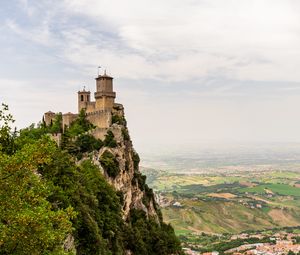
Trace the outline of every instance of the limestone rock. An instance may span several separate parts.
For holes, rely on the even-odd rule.
[[[156,210],[157,204],[155,200],[154,196],[149,196],[146,191],[141,189],[137,176],[141,176],[139,169],[135,165],[133,156],[137,153],[134,151],[132,143],[129,136],[127,127],[124,125],[118,124],[114,123],[116,124],[112,124],[108,130],[112,132],[117,145],[115,148],[103,147],[95,157],[94,160],[97,165],[99,165],[102,170],[104,175],[109,183],[118,191],[121,191],[123,195],[123,208],[122,208],[124,220],[128,219],[131,209],[137,209],[142,210],[146,213],[147,217],[153,217],[159,224],[159,217]],[[115,177],[111,177],[101,166],[99,160],[105,151],[109,151],[112,155],[113,154],[119,165],[119,174]],[[118,112],[113,113],[123,117],[123,108]],[[145,203],[146,199],[149,202]]]

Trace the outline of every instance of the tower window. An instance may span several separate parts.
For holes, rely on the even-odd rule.
[[[87,96],[87,100],[89,103],[90,99],[90,96],[88,94]]]
[[[84,96],[82,94],[81,96],[81,100],[83,103],[84,99]]]

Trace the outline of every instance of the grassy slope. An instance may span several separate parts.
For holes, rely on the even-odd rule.
[[[172,223],[177,234],[181,234],[200,231],[218,233],[233,232],[235,233],[247,230],[252,230],[279,227],[300,225],[300,189],[293,186],[300,178],[299,173],[286,172],[284,173],[280,172],[256,173],[251,172],[237,175],[227,176],[180,175],[164,174],[153,179],[150,185],[157,190],[167,192],[169,199],[175,199],[170,192],[177,191],[178,193],[191,195],[202,199],[197,201],[184,197],[180,197],[174,200],[178,201],[185,207],[181,208],[175,208],[170,206],[163,209],[163,214],[166,221]],[[239,196],[234,199],[207,199],[207,201],[200,201],[208,197],[213,191],[221,193],[224,188],[228,191]],[[241,201],[249,203],[254,201],[266,203],[263,208],[251,208],[251,206],[241,203]],[[267,197],[266,189],[274,193],[273,197]],[[254,185],[241,187],[239,183],[249,183]],[[238,183],[232,186],[226,184]],[[260,182],[257,186],[256,182]]]
[[[163,209],[164,219],[172,224],[176,231],[189,230],[193,232],[201,231],[213,233],[227,233],[225,232],[236,233],[248,230],[259,230],[276,227],[295,226],[299,225],[300,221],[299,215],[300,211],[275,209],[267,210],[255,209],[251,209],[234,202],[209,201],[203,202],[196,201],[196,206],[187,206],[183,208],[176,208],[168,207]]]

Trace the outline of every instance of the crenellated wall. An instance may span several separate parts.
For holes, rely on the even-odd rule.
[[[90,112],[86,113],[86,118],[94,125],[99,128],[107,128],[111,125],[112,115],[111,111],[105,110],[97,110],[99,111]]]
[[[111,126],[112,122],[112,115],[115,107],[123,108],[123,106],[119,104],[115,104],[115,100],[116,94],[113,90],[113,78],[104,73],[103,75],[99,75],[96,79],[96,92],[94,93],[95,101],[91,101],[91,92],[84,89],[82,91],[78,91],[78,114],[83,108],[86,113],[86,117],[96,128],[94,133],[95,137],[99,138],[104,137],[103,133]],[[62,115],[62,128],[69,127],[74,120],[79,116],[76,114],[70,112]],[[47,126],[48,126],[55,120],[56,114],[50,111],[44,114],[44,119]]]

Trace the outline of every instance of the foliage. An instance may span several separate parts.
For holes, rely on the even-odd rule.
[[[145,195],[143,197],[143,202],[148,208],[150,203],[152,201],[154,201],[154,194],[152,189],[148,187],[147,183],[145,186]]]
[[[133,182],[137,181],[139,188],[143,191],[145,190],[146,182],[146,176],[141,174],[140,172],[135,172],[134,175]]]
[[[101,155],[100,160],[100,162],[102,166],[109,176],[114,178],[118,175],[120,171],[119,166],[119,164],[117,160],[113,154],[107,150]]]
[[[128,129],[126,128],[122,128],[122,133],[124,141],[130,141],[130,135],[129,137]]]
[[[132,158],[134,165],[134,170],[137,172],[139,170],[139,166],[140,158],[138,154],[138,152],[137,154],[134,150],[132,154]]]
[[[10,154],[14,152],[14,138],[16,134],[16,132],[12,132],[11,124],[15,122],[14,121],[13,116],[9,113],[8,112],[8,105],[4,104],[2,104],[2,109],[0,109],[0,152],[6,153]]]
[[[125,119],[124,116],[120,116],[120,115],[115,114],[113,115],[112,116],[112,124],[116,123],[117,124],[126,126],[127,124]]]
[[[99,139],[97,139],[93,136],[88,134],[85,134],[81,135],[76,139],[75,144],[78,148],[78,152],[80,153],[91,152],[95,150],[99,150],[103,145],[103,142]]]
[[[61,147],[66,150],[71,154],[75,156],[79,159],[81,159],[82,155],[87,152],[91,152],[95,150],[99,150],[103,146],[103,142],[99,139],[97,139],[93,136],[87,133],[89,131],[95,127],[86,119],[86,115],[84,109],[82,109],[77,119],[73,122],[71,124],[69,128],[65,127],[65,130],[62,136],[62,140]]]
[[[51,202],[61,208],[65,208],[71,205],[79,215],[73,220],[73,225],[75,229],[74,235],[77,243],[77,254],[121,254],[122,246],[122,231],[123,223],[121,215],[120,202],[119,198],[111,186],[107,183],[97,167],[89,161],[84,161],[78,168],[72,159],[67,153],[57,150],[54,158],[51,164],[43,167],[40,171],[48,181],[48,185],[53,187],[54,192],[50,198]]]
[[[94,125],[89,122],[86,118],[86,114],[84,109],[82,109],[79,114],[77,118],[72,122],[69,128],[65,128],[65,133],[66,133],[68,137],[75,137],[86,132],[95,128]]]
[[[103,142],[104,146],[108,147],[113,148],[117,147],[117,143],[114,138],[114,133],[113,135],[112,131],[109,130],[107,133]]]
[[[174,254],[181,254],[180,245],[171,226],[163,224],[160,212],[158,209],[159,223],[152,219],[148,219],[142,211],[132,211],[128,224],[122,220],[122,208],[124,201],[124,194],[120,191],[116,191],[105,179],[97,167],[89,159],[79,163],[76,159],[80,153],[88,152],[100,149],[102,142],[89,135],[87,131],[93,128],[82,112],[79,117],[65,134],[62,148],[57,147],[48,134],[57,131],[61,120],[58,116],[50,128],[42,124],[36,126],[32,125],[28,128],[21,130],[18,137],[10,130],[9,125],[12,121],[12,116],[7,113],[7,106],[0,113],[1,126],[0,141],[0,255],[6,255],[10,254],[21,255],[29,254],[60,255],[68,254],[62,245],[67,235],[71,234],[75,239],[76,251],[78,255],[90,254],[101,255],[124,255],[129,248],[134,254],[157,255]],[[118,161],[112,153],[106,150],[100,158],[100,163],[111,177],[115,177],[120,171]],[[140,177],[139,185],[145,190],[145,204],[149,203],[153,197],[153,192],[145,183],[145,177]],[[117,145],[112,133],[108,133],[104,145],[112,148]],[[135,154],[136,165],[139,160],[138,155]]]
[[[246,239],[239,239],[221,242],[214,243],[210,243],[210,247],[205,249],[201,248],[197,249],[196,247],[196,250],[203,252],[219,251],[222,254],[226,251],[233,248],[238,247],[245,244],[265,243],[271,242],[270,241],[270,239],[268,238],[261,239],[253,237]]]
[[[172,227],[164,223],[161,223],[161,227],[154,219],[147,219],[145,213],[141,210],[132,209],[130,213],[130,219],[129,224],[130,228],[127,230],[130,233],[126,235],[127,239],[128,249],[132,250],[134,254],[153,255],[183,254],[181,251],[180,243],[175,235]]]
[[[59,114],[56,114],[54,121],[50,127],[48,127],[48,131],[53,134],[56,133],[62,133],[62,113],[57,113]]]
[[[54,145],[51,141],[46,139],[39,140],[34,143],[25,145],[13,155],[0,154],[0,199],[0,254],[65,254],[62,248],[62,244],[67,234],[71,232],[71,223],[69,220],[74,214],[69,207],[64,210],[53,210],[52,205],[46,200],[50,193],[50,189],[36,173],[37,169],[42,165],[50,163]]]
[[[43,127],[35,127],[35,124],[32,124],[28,127],[23,129],[19,132],[19,136],[17,137],[15,141],[19,149],[24,145],[35,141],[41,138],[46,134],[47,134],[48,130]]]

